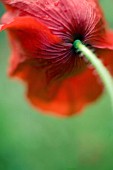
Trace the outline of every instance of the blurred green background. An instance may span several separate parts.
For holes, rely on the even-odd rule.
[[[56,117],[46,116],[41,113],[38,113],[30,107],[26,100],[25,101],[24,92],[25,90],[21,83],[9,79],[6,72],[8,65],[8,58],[10,51],[7,40],[6,33],[2,32],[0,35],[0,170],[113,170],[113,116],[111,112],[110,103],[107,94],[105,94],[96,102],[92,105],[88,106],[80,115],[65,119],[61,119]],[[105,12],[107,20],[113,29],[113,0],[101,0],[101,3]],[[3,8],[0,3],[0,17],[3,12]]]

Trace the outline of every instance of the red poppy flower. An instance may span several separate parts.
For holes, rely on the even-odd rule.
[[[7,11],[2,18],[1,30],[8,30],[9,35],[12,46],[12,57],[11,55],[9,74],[13,77],[17,77],[23,80],[27,85],[27,97],[35,107],[59,115],[68,116],[78,112],[85,106],[91,102],[95,101],[101,93],[103,89],[102,84],[99,84],[98,77],[93,74],[93,69],[87,67],[88,65],[84,59],[73,47],[73,42],[77,39],[79,39],[88,46],[95,49],[97,56],[102,59],[105,65],[109,66],[111,74],[113,73],[113,33],[108,29],[101,10],[97,0],[27,0],[2,0],[2,2],[6,7]]]

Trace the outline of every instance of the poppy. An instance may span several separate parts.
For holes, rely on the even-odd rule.
[[[113,73],[113,32],[109,29],[97,0],[27,0],[2,0],[2,2],[8,11],[2,16],[0,30],[7,30],[12,47],[12,52],[10,62],[9,75],[12,77],[16,77],[24,81],[27,87],[27,97],[36,108],[47,112],[46,113],[63,116],[69,116],[80,112],[85,106],[94,101],[99,97],[103,90],[103,85],[98,80],[98,76],[94,74],[94,69],[89,67],[89,64],[73,46],[73,42],[77,39],[81,40],[88,47],[95,50],[96,55],[102,60],[105,66],[109,68],[112,75]]]

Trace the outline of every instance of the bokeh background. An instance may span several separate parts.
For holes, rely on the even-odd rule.
[[[113,170],[113,117],[110,104],[108,95],[105,92],[100,99],[93,104],[89,106],[81,113],[77,116],[65,119],[43,115],[41,112],[37,113],[27,102],[24,95],[25,89],[21,84],[16,81],[9,79],[7,75],[8,60],[10,51],[7,39],[6,33],[2,32],[0,35],[0,170]],[[111,27],[113,28],[113,0],[101,0],[101,4],[105,12],[106,17]],[[3,7],[0,3],[0,17],[4,11]]]

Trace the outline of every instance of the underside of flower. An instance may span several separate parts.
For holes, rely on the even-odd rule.
[[[7,30],[9,34],[12,47],[12,51],[11,64],[9,72],[10,76],[15,76],[25,81],[28,86],[28,93],[27,95],[31,102],[37,107],[64,115],[68,115],[77,112],[87,104],[93,101],[99,96],[102,91],[103,87],[98,83],[97,78],[93,75],[93,71],[87,67],[87,63],[81,55],[81,52],[77,51],[73,46],[74,41],[78,39],[88,47],[95,50],[98,57],[104,60],[105,65],[113,64],[111,57],[113,53],[113,39],[112,41],[113,33],[107,30],[106,22],[103,16],[97,0],[49,0],[2,0],[2,2],[6,7],[7,11],[2,18],[2,25],[0,26],[1,30]],[[88,88],[89,84],[92,84],[92,89]],[[61,108],[58,108],[59,104]]]

